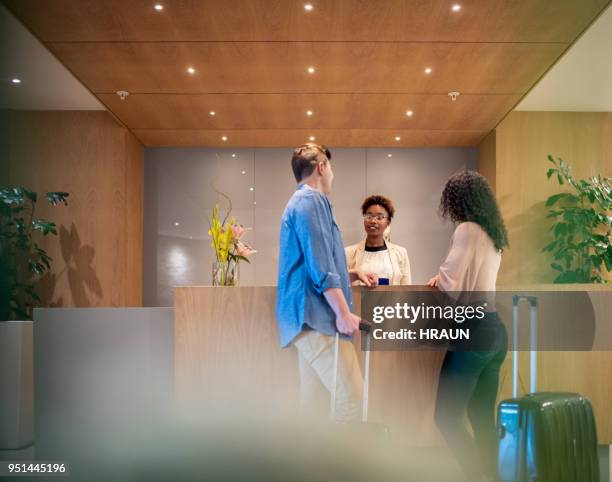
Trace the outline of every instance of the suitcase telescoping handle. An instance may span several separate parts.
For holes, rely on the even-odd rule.
[[[359,330],[363,332],[366,337],[365,363],[363,392],[362,411],[362,421],[367,423],[368,413],[369,377],[370,351],[370,331],[371,325],[362,319],[359,324]],[[330,419],[335,420],[336,393],[337,385],[339,349],[339,333],[336,332],[334,344],[333,376],[332,381],[332,388],[330,400]]]
[[[521,301],[528,301],[530,309],[530,393],[536,392],[537,360],[537,318],[538,300],[536,296],[518,295],[514,294],[512,298],[513,339],[513,397],[518,398],[518,346],[519,342],[518,333],[518,309]]]

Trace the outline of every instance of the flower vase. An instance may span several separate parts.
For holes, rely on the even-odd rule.
[[[239,282],[239,264],[234,261],[217,261],[213,263],[212,272],[212,286],[237,286]]]

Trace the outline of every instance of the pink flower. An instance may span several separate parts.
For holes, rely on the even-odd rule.
[[[234,238],[238,240],[248,231],[252,229],[250,228],[246,228],[241,225],[235,224],[233,225],[232,226],[232,230]]]
[[[247,257],[257,252],[256,250],[255,250],[250,246],[241,242],[238,242],[236,246],[236,254],[239,256]]]

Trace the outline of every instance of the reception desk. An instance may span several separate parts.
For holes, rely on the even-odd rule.
[[[175,294],[175,393],[179,410],[196,413],[208,410],[266,410],[291,416],[298,405],[298,373],[296,351],[292,348],[280,350],[275,315],[276,287],[176,287]],[[417,446],[441,445],[442,440],[432,421],[438,376],[443,356],[442,352],[372,352],[370,379],[370,420],[387,424],[409,444]],[[612,439],[612,352],[540,352],[538,363],[539,372],[538,391],[577,391],[589,397],[595,407],[600,443],[610,443]],[[573,290],[605,290],[607,295],[594,304],[599,327],[610,329],[612,308],[610,287],[594,287],[590,285],[572,285]],[[511,397],[511,355],[508,356],[500,375],[500,398]],[[521,386],[528,386],[528,356],[523,356],[520,365]],[[355,308],[359,312],[361,288],[354,288]],[[528,288],[559,290],[559,285]],[[361,356],[359,336],[355,336],[355,343]],[[428,289],[421,286],[404,289]]]
[[[175,370],[176,400],[180,410],[197,411],[207,407],[214,410],[236,406],[241,403],[260,410],[267,406],[289,414],[298,407],[298,374],[297,355],[294,348],[280,350],[275,312],[276,287],[178,287],[175,291]],[[410,434],[415,443],[426,445],[440,444],[439,435],[433,424],[433,410],[438,376],[443,354],[434,352],[373,352],[371,358],[370,419],[393,425],[395,433]],[[360,299],[360,288],[354,288],[355,308],[358,313]],[[355,344],[359,347],[360,338],[356,335]]]

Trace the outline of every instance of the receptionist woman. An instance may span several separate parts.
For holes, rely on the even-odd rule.
[[[411,277],[410,264],[407,251],[404,247],[394,244],[385,239],[384,233],[389,227],[395,215],[395,209],[391,200],[381,195],[372,195],[365,199],[361,207],[366,238],[358,243],[345,248],[346,255],[349,271],[357,271],[373,273],[381,280],[388,279],[391,285],[411,285]]]

